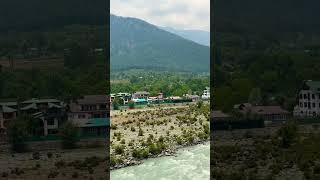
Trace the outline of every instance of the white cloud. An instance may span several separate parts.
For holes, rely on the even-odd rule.
[[[111,13],[116,15],[130,17],[135,17],[146,21],[153,24],[160,26],[166,26],[181,29],[197,29],[209,31],[210,29],[210,0],[110,0],[110,9]]]

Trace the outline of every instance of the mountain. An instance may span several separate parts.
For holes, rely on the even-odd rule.
[[[266,33],[299,32],[307,32],[309,33],[320,32],[320,21],[315,20],[320,16],[319,6],[320,8],[320,1],[316,0],[310,0],[306,1],[298,0],[242,0],[243,1],[235,0],[217,0],[214,4],[214,21],[217,32],[243,32],[251,34],[254,33]]]
[[[66,25],[74,24],[91,25],[105,25],[106,21],[108,20],[106,10],[107,5],[107,1],[103,0],[67,0],[69,1],[61,0],[47,0],[45,1],[41,0],[4,0],[0,2],[0,31],[6,32],[11,31],[37,31],[42,30],[53,29],[57,27],[62,27]]]
[[[210,44],[210,32],[201,30],[184,30],[176,29],[169,27],[159,27],[167,31],[182,37],[189,40],[193,41],[197,43],[205,46],[209,46]]]
[[[210,56],[209,47],[201,45],[159,28],[140,19],[110,15],[110,36],[111,70],[115,70],[135,68],[155,69],[177,71],[204,72],[209,72]]]

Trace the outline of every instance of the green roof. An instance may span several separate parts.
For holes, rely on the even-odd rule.
[[[110,120],[107,118],[91,118],[93,119],[89,119],[89,121],[84,125],[81,127],[96,127],[105,126],[109,126],[110,124]]]
[[[140,103],[147,102],[147,100],[145,99],[136,99],[135,101],[136,103]]]

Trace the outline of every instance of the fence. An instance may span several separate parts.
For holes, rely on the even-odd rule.
[[[58,141],[63,139],[58,135],[48,135],[46,136],[33,136],[28,138],[27,140],[28,142],[43,141]],[[78,137],[77,135],[77,140],[87,139],[85,140],[92,139],[106,139],[107,137],[107,135],[103,135],[99,136],[95,135],[79,135]]]

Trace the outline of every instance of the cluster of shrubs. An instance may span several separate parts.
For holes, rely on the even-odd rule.
[[[120,155],[124,153],[125,147],[124,145],[116,145],[114,148],[116,154]]]
[[[111,156],[110,161],[110,166],[112,167],[118,164],[122,164],[123,162],[123,160],[122,159],[117,157]]]

